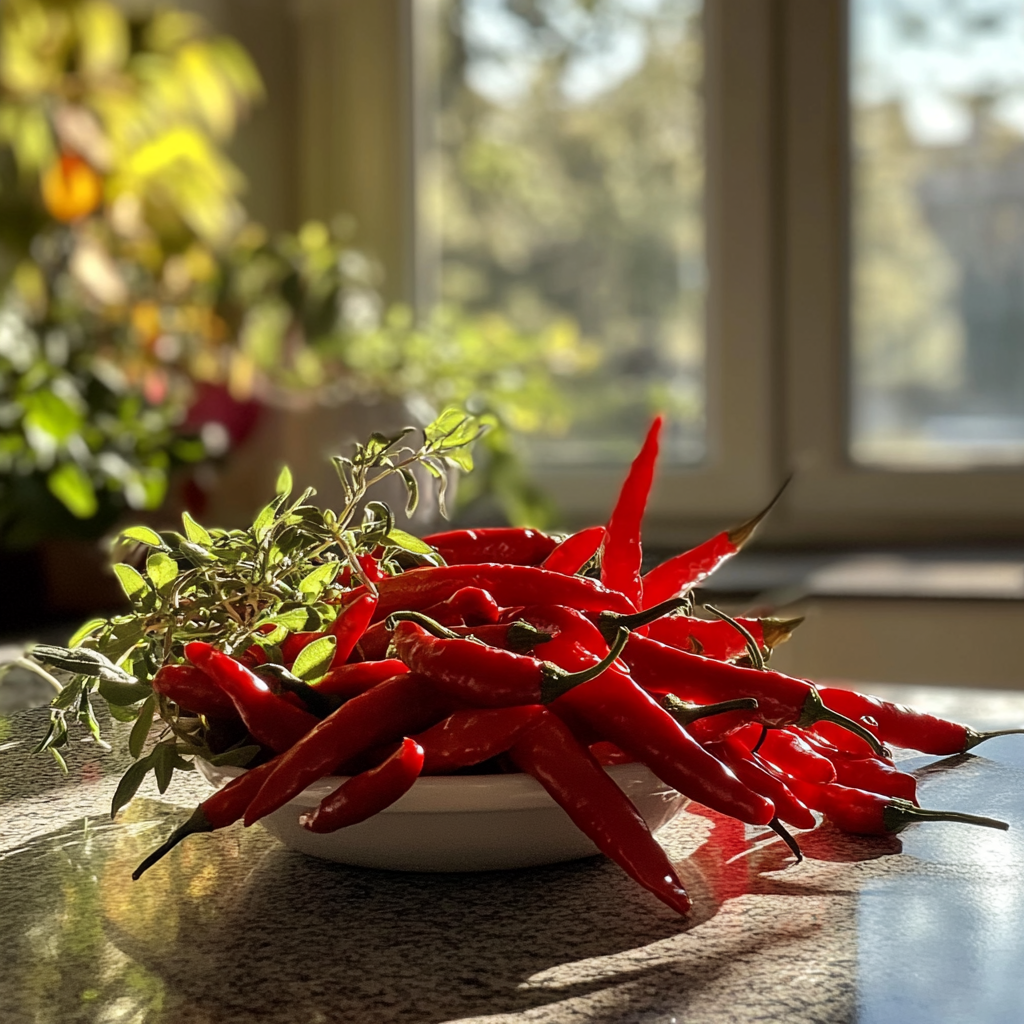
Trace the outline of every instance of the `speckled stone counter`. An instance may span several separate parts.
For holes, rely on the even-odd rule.
[[[77,741],[66,780],[46,756],[29,756],[47,721],[45,709],[4,710],[0,703],[0,1023],[7,1024],[142,1022],[161,1024],[394,1022],[669,1024],[673,1022],[1014,1022],[1024,1018],[1024,737],[1000,738],[959,759],[910,758],[906,764],[920,772],[922,804],[1000,816],[1013,825],[1008,833],[951,824],[915,826],[896,840],[851,840],[826,827],[799,835],[807,860],[797,867],[774,834],[735,825],[713,814],[687,813],[659,834],[695,899],[694,913],[682,920],[601,858],[533,870],[469,875],[392,874],[325,864],[285,850],[258,828],[194,837],[135,884],[129,873],[207,791],[199,778],[176,784],[162,797],[146,787],[114,824],[105,813],[117,778],[128,760],[117,742],[111,754]],[[1024,723],[1024,694],[874,688],[986,728]]]

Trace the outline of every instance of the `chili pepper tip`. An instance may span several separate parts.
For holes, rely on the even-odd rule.
[[[758,514],[726,533],[730,543],[738,550],[748,541],[760,524],[771,511],[791,482],[795,474],[790,474],[768,504]]]
[[[142,861],[132,874],[133,881],[137,881],[144,873],[172,849],[191,834],[213,831],[213,826],[209,821],[200,804],[187,821],[175,828],[167,840]]]
[[[883,824],[886,830],[892,833],[898,832],[910,824],[921,821],[948,821],[964,823],[993,828],[1005,831],[1009,829],[1009,824],[1000,820],[976,815],[953,811],[944,811],[921,808],[906,800],[895,798],[886,807],[883,813]]]
[[[782,824],[778,817],[774,818],[768,822],[768,827],[772,829],[786,844],[794,855],[798,864],[802,862],[804,858],[801,850],[796,840]]]
[[[761,623],[764,645],[770,649],[774,648],[789,639],[798,626],[806,620],[804,616],[786,619],[773,617],[762,618]]]

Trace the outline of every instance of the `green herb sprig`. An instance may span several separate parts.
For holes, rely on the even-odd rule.
[[[337,511],[312,504],[312,487],[293,498],[293,480],[286,466],[278,477],[275,497],[259,512],[248,529],[208,529],[184,512],[181,532],[134,525],[122,531],[118,539],[139,557],[112,566],[132,609],[124,614],[91,620],[78,629],[65,648],[38,644],[16,663],[35,670],[59,690],[50,705],[50,728],[35,750],[48,750],[66,772],[62,749],[69,744],[68,719],[83,723],[98,743],[103,743],[93,703],[103,699],[115,719],[133,723],[128,748],[135,760],[121,780],[112,801],[112,816],[132,798],[151,770],[162,794],[177,770],[192,770],[191,757],[198,755],[218,764],[247,764],[260,748],[248,744],[215,753],[207,746],[204,720],[180,713],[175,704],[153,690],[152,682],[162,665],[181,662],[186,643],[203,640],[234,656],[255,644],[262,648],[270,665],[281,665],[280,643],[290,632],[323,630],[334,620],[345,591],[358,584],[375,591],[357,556],[374,552],[384,571],[395,575],[411,565],[441,563],[438,553],[425,542],[395,525],[395,516],[385,502],[365,500],[370,488],[396,474],[405,483],[407,515],[417,509],[421,491],[413,468],[421,466],[436,479],[439,510],[445,515],[445,491],[450,471],[473,469],[472,447],[491,424],[452,407],[425,428],[418,448],[404,444],[414,427],[391,436],[374,433],[365,444],[356,444],[351,457],[333,457],[345,499]],[[313,643],[291,669],[298,681],[315,681],[325,670],[325,659]],[[164,724],[153,745],[145,750],[156,716]]]

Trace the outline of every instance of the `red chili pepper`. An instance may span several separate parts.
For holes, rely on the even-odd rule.
[[[755,754],[745,748],[732,737],[707,746],[708,752],[729,767],[746,786],[771,802],[775,809],[775,813],[780,820],[801,829],[813,829],[817,823],[812,813],[779,778],[772,774],[767,765]]]
[[[391,618],[395,623],[393,638],[397,654],[414,672],[422,674],[453,699],[481,707],[502,707],[526,704],[547,703],[567,690],[599,675],[618,655],[614,647],[607,658],[573,675],[551,662],[486,646],[468,639],[435,635],[418,623],[437,626],[416,612],[401,612]],[[622,643],[627,634],[623,630]]]
[[[567,576],[537,567],[514,566],[487,563],[474,566],[452,566],[419,568],[382,581],[378,584],[379,601],[374,620],[383,619],[397,610],[421,610],[443,600],[464,586],[479,586],[490,592],[500,607],[508,608],[534,604],[564,604],[585,611],[631,611],[632,607],[624,596],[603,586],[598,581],[579,576]]]
[[[224,691],[203,671],[190,665],[168,665],[161,667],[151,682],[153,690],[175,702],[178,706],[193,713],[216,719],[237,720],[238,714],[234,704]]]
[[[259,743],[279,753],[290,748],[317,724],[317,718],[274,694],[266,683],[237,661],[204,642],[195,641],[185,645],[185,655],[191,663],[204,671],[230,698],[248,730]]]
[[[415,734],[443,718],[453,710],[451,701],[441,696],[430,682],[420,675],[407,673],[382,682],[348,701],[316,726],[278,760],[276,767],[246,811],[244,823],[248,826],[282,806],[307,787],[364,751],[402,736]]]
[[[642,607],[647,608],[688,592],[739,551],[750,538],[781,496],[789,481],[787,480],[765,508],[750,520],[731,530],[721,532],[693,549],[669,559],[646,574],[642,579],[643,591]]]
[[[147,870],[189,835],[216,830],[228,826],[241,818],[249,804],[272,771],[276,761],[271,760],[238,776],[197,806],[188,820],[174,830],[166,841],[144,860],[132,874],[133,880],[137,880]]]
[[[831,721],[856,734],[869,743],[876,755],[884,752],[880,743],[864,726],[833,711],[823,704],[813,684],[772,671],[754,669],[711,660],[666,646],[648,638],[632,634],[623,653],[623,659],[638,683],[646,689],[662,692],[666,689],[699,703],[710,703],[735,697],[752,696],[758,701],[758,716],[764,724],[776,727],[793,725],[804,726],[817,722]]]
[[[624,594],[633,608],[640,609],[643,591],[641,576],[642,551],[641,544],[641,525],[652,483],[663,417],[659,416],[652,423],[641,449],[632,464],[606,528],[602,552],[601,581],[607,588]]]
[[[425,536],[423,540],[435,548],[448,565],[462,565],[492,562],[516,565],[539,565],[558,546],[555,539],[535,529],[516,527],[485,528],[452,530]]]
[[[835,784],[818,785],[792,780],[790,784],[808,806],[820,811],[842,831],[862,835],[889,835],[897,833],[908,825],[918,821],[951,821],[972,824],[1004,830],[1009,828],[1008,824],[998,820],[954,811],[940,811],[921,808],[906,800]]]
[[[752,792],[684,730],[668,712],[638,687],[626,674],[612,667],[598,677],[568,689],[550,701],[550,708],[569,723],[576,732],[613,742],[635,760],[645,763],[664,782],[697,801],[752,824],[767,824],[775,814],[770,803]],[[571,609],[552,607],[523,608],[522,615],[559,633],[544,648],[545,655],[563,670],[586,671],[601,659],[592,646],[607,647],[598,629],[583,616]]]
[[[406,737],[397,750],[376,767],[347,779],[342,785],[323,800],[313,812],[300,816],[299,823],[313,833],[328,833],[363,821],[390,806],[409,790],[419,776],[424,762],[424,751],[416,741]]]
[[[913,775],[899,770],[890,761],[873,757],[857,757],[808,737],[808,742],[834,766],[835,780],[841,785],[904,799],[917,805],[917,779]]]
[[[586,528],[566,538],[554,548],[541,564],[541,567],[549,571],[570,575],[577,573],[594,557],[605,538],[606,531],[604,526],[596,526]]]
[[[510,750],[511,758],[520,769],[538,780],[575,823],[605,855],[612,859],[640,884],[682,915],[689,911],[691,902],[664,851],[653,837],[637,810],[586,749],[580,746],[568,728],[555,715],[547,713],[522,734]]]
[[[601,740],[589,745],[590,754],[603,766],[627,763],[635,763],[635,759],[613,743]]]
[[[836,781],[837,775],[833,761],[800,736],[788,730],[780,729],[768,729],[759,742],[758,751],[765,758],[792,776],[814,783],[825,784]]]
[[[645,635],[662,643],[716,660],[734,660],[747,654],[746,640],[740,632],[721,619],[710,620],[681,615],[667,615],[647,626]],[[771,649],[788,639],[802,618],[786,620],[769,618],[759,619],[741,617],[736,619],[751,635],[759,647]]]
[[[394,676],[408,673],[408,667],[398,659],[387,659],[379,661],[361,662],[343,665],[330,669],[327,674],[315,684],[315,689],[329,696],[351,698]]]
[[[462,587],[445,600],[424,609],[424,614],[439,624],[445,626],[455,626],[493,624],[498,620],[500,609],[491,594],[479,587]],[[383,620],[367,628],[358,644],[358,651],[365,660],[375,660],[386,657],[391,641],[391,631]]]
[[[484,762],[509,750],[519,735],[545,712],[542,705],[524,705],[516,707],[460,710],[414,737],[424,750],[423,774],[449,774],[457,770]]]
[[[874,697],[837,687],[820,687],[819,691],[828,706],[852,718],[862,721],[886,743],[931,754],[944,755],[965,752],[985,740],[998,736],[1024,732],[1020,729],[979,732],[967,726]]]
[[[332,635],[336,638],[336,647],[332,666],[339,666],[346,663],[372,620],[378,601],[376,594],[363,592],[348,601],[340,610],[333,623],[328,627],[327,634]]]
[[[305,631],[290,634],[284,638],[279,646],[282,663],[287,666],[291,666],[304,648],[314,641],[323,637],[325,633],[317,631]]]

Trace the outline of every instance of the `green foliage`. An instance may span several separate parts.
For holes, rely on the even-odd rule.
[[[310,489],[293,498],[290,473],[281,473],[275,497],[245,530],[205,529],[185,513],[182,533],[131,526],[120,535],[145,553],[145,575],[125,561],[113,566],[131,606],[125,614],[84,624],[66,648],[37,644],[20,663],[43,674],[59,691],[50,706],[51,724],[37,751],[48,750],[63,765],[61,749],[69,744],[68,716],[83,724],[102,743],[91,701],[104,699],[116,719],[133,722],[128,750],[136,760],[122,779],[113,798],[112,814],[129,801],[151,770],[163,793],[175,769],[190,770],[188,758],[197,754],[220,763],[246,763],[257,751],[252,746],[213,751],[208,747],[203,719],[179,715],[176,705],[152,690],[152,681],[163,664],[183,662],[185,644],[200,639],[234,656],[258,643],[270,659],[267,668],[294,682],[316,683],[330,666],[337,640],[328,635],[305,646],[289,672],[283,666],[277,645],[290,632],[318,629],[332,622],[349,583],[374,589],[357,556],[374,553],[385,572],[399,573],[412,562],[436,562],[439,556],[424,542],[395,528],[393,512],[379,500],[366,504],[360,523],[355,520],[369,490],[382,480],[418,465],[431,465],[444,476],[471,463],[470,450],[487,428],[480,419],[450,407],[425,428],[421,445],[405,445],[409,430],[391,438],[376,434],[347,457],[334,458],[346,499],[338,511],[310,504]],[[146,753],[157,714],[165,727]]]

